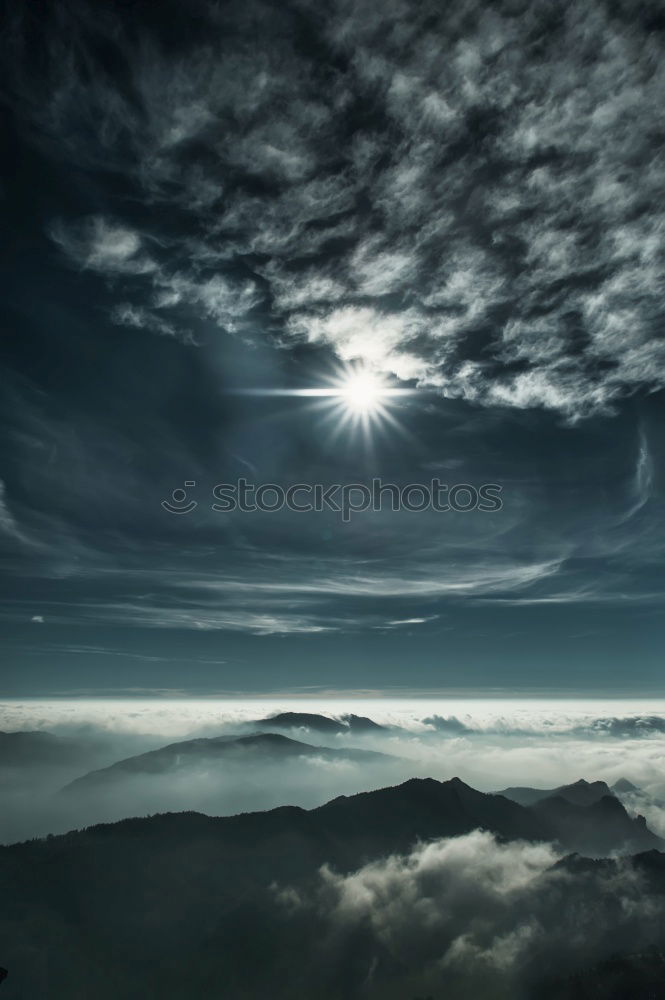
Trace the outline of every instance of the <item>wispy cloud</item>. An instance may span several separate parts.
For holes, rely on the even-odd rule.
[[[625,515],[627,521],[645,507],[651,497],[653,485],[653,465],[646,437],[642,429],[640,436],[632,488],[632,503]]]
[[[6,501],[6,487],[4,482],[0,479],[0,531],[18,540],[22,540],[23,536],[21,531]]]
[[[119,223],[97,216],[78,223],[66,225],[61,221],[55,222],[51,228],[51,237],[69,256],[85,267],[106,274],[118,274],[141,275],[153,273],[157,267],[154,261],[142,251],[142,240],[138,233]]]

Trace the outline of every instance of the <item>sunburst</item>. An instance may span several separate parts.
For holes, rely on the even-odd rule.
[[[344,431],[360,433],[366,440],[370,440],[373,430],[392,428],[404,434],[404,430],[392,411],[399,397],[413,396],[418,390],[396,386],[388,381],[381,373],[367,365],[358,362],[341,365],[332,375],[322,377],[320,385],[306,388],[284,388],[235,390],[243,394],[274,396],[310,397],[316,411],[320,412],[329,426],[334,438]]]

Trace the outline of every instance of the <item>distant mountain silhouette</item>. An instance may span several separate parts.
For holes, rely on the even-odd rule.
[[[287,806],[269,811],[214,818],[195,813],[162,814],[146,819],[127,820],[67,835],[72,838],[96,836],[95,831],[121,832],[127,823],[147,838],[159,837],[162,830],[177,831],[178,837],[186,837],[189,826],[193,832],[212,831],[217,845],[263,844],[262,851],[284,853],[296,843],[308,842],[304,854],[348,869],[375,858],[410,849],[416,842],[459,835],[478,829],[488,830],[502,839],[557,841],[565,850],[598,853],[623,849],[645,850],[665,846],[647,827],[643,818],[631,819],[619,800],[609,795],[590,806],[577,806],[558,796],[547,799],[526,808],[503,796],[479,792],[457,778],[441,782],[431,778],[411,779],[396,786],[336,798],[317,808],[309,810]],[[238,744],[248,746],[250,754],[268,744],[271,754],[276,747],[287,757],[320,750],[277,735],[262,734],[248,738],[187,742],[185,753],[197,753],[200,742],[223,758],[225,754],[238,752]],[[108,775],[143,772],[152,767],[160,774],[183,745],[178,744],[122,762],[71,783],[69,789],[88,781],[109,780]],[[327,751],[332,754],[350,751]]]
[[[612,791],[604,781],[589,782],[580,778],[577,782],[552,789],[540,789],[529,787],[511,787],[498,791],[497,794],[502,795],[524,806],[531,806],[543,799],[553,797],[560,797],[571,803],[584,806],[588,806],[598,801],[605,796],[611,795]]]
[[[303,728],[328,735],[334,735],[348,731],[348,726],[337,720],[316,714],[293,712],[283,712],[270,717],[257,720],[252,724],[260,728],[285,729]]]
[[[374,733],[385,732],[392,728],[377,723],[367,717],[358,716],[354,714],[346,714],[341,717],[342,721],[347,724],[352,733]]]
[[[128,777],[138,775],[161,775],[184,772],[204,764],[240,764],[274,762],[308,756],[332,760],[351,760],[364,763],[387,762],[395,758],[378,752],[347,748],[330,748],[310,745],[275,733],[256,733],[248,735],[228,735],[215,738],[201,738],[170,744],[164,747],[121,760],[107,767],[87,773],[66,785],[63,792],[77,792],[100,788]]]
[[[167,813],[144,819],[129,820],[93,827],[84,832],[67,835],[73,837],[96,836],[95,831],[120,832],[128,824],[142,836],[159,838],[160,831],[177,831],[177,836],[186,837],[189,827],[193,833],[209,831],[218,845],[261,845],[261,852],[282,854],[296,847],[303,857],[316,858],[316,863],[331,862],[343,869],[350,869],[375,858],[410,849],[419,841],[459,835],[481,828],[495,833],[503,839],[548,840],[553,836],[550,828],[534,813],[502,797],[478,792],[457,778],[442,782],[427,778],[409,780],[398,786],[336,798],[322,806],[309,810],[287,806],[267,811],[215,818],[196,813]],[[84,780],[115,770],[119,764],[102,772],[94,772]],[[274,737],[299,747],[295,741]],[[139,758],[129,760],[132,769]],[[85,779],[77,779],[69,789]],[[303,840],[308,843],[303,851]]]
[[[611,787],[612,792],[618,794],[636,792],[640,792],[640,788],[627,779],[621,778],[614,783]]]
[[[398,786],[337,798],[313,811],[317,823],[322,824],[328,836],[332,836],[339,842],[353,843],[365,859],[408,849],[418,840],[427,840],[463,834],[479,828],[488,830],[505,839],[547,840],[549,833],[547,827],[533,813],[500,796],[478,792],[457,778],[442,782],[428,778],[410,780]]]
[[[387,731],[387,727],[381,725],[368,718],[347,714],[335,720],[319,714],[295,712],[283,712],[276,715],[255,721],[252,725],[262,729],[274,729],[287,730],[304,728],[325,735],[378,733]]]
[[[557,869],[562,868],[574,875],[602,872],[620,873],[625,865],[623,858],[590,858],[574,853],[563,858],[553,866]],[[648,876],[649,882],[658,886],[661,892],[665,892],[665,854],[660,850],[654,848],[633,854],[630,859],[631,866]]]
[[[622,803],[613,795],[606,795],[587,806],[575,804],[561,796],[555,796],[539,800],[532,808],[554,834],[557,841],[563,845],[581,853],[605,854],[618,849],[631,853],[663,848],[665,844],[662,839],[650,831],[643,816],[631,818]]]
[[[554,789],[538,789],[526,787],[505,788],[500,794],[533,810],[548,827],[554,839],[569,849],[583,853],[602,854],[618,849],[630,852],[637,852],[662,847],[664,842],[647,828],[644,817],[631,818],[620,801],[604,781],[589,782],[581,779],[574,783]]]

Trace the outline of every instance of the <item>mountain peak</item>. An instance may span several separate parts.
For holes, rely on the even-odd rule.
[[[619,793],[638,792],[640,788],[625,778],[620,778],[611,786],[612,792]]]
[[[525,806],[531,806],[547,798],[557,797],[578,805],[590,805],[602,798],[614,794],[605,781],[598,780],[590,782],[582,778],[570,784],[564,785],[551,789],[542,789],[527,787],[512,787],[501,790],[497,793]]]
[[[468,789],[474,791],[476,790],[474,789],[457,776],[455,776],[440,783],[454,788],[461,789]]]

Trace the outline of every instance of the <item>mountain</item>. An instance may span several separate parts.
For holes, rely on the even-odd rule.
[[[259,728],[281,729],[305,729],[326,735],[335,735],[348,731],[348,726],[337,720],[313,713],[285,712],[276,715],[258,720],[250,724]]]
[[[347,714],[340,717],[346,724],[352,733],[384,733],[395,728],[382,725],[375,722],[371,719],[353,714]]]
[[[204,766],[271,763],[308,756],[331,761],[349,760],[364,763],[380,763],[396,759],[378,752],[344,748],[330,748],[310,745],[275,733],[257,733],[248,735],[197,739],[180,742],[121,760],[107,767],[87,773],[66,785],[63,791],[76,792],[101,788],[131,776],[176,774],[198,769]]]
[[[590,858],[574,853],[563,858],[552,867],[556,869],[564,869],[571,874],[576,875],[603,872],[618,876],[625,869],[625,858]],[[657,849],[650,849],[630,856],[630,866],[644,875],[652,886],[656,885],[661,893],[665,893],[665,853]]]
[[[408,850],[416,840],[427,840],[463,834],[479,828],[489,830],[506,839],[547,840],[549,833],[547,827],[531,812],[500,796],[478,792],[457,778],[442,782],[428,778],[410,780],[398,786],[350,796],[341,796],[313,811],[317,821],[322,824],[327,836],[332,836],[338,841],[362,846],[362,855],[368,858]]]
[[[98,1000],[129,1000],[225,997],[254,1000],[270,995],[281,1000],[296,1000],[316,994],[327,1000],[397,997],[386,985],[392,962],[389,945],[382,953],[382,981],[367,988],[368,971],[374,967],[374,946],[362,927],[330,954],[320,947],[338,910],[316,912],[300,906],[299,900],[314,891],[325,904],[328,868],[351,875],[345,906],[354,908],[353,874],[363,865],[412,849],[418,842],[468,833],[480,828],[493,832],[500,841],[559,839],[572,842],[588,836],[589,819],[609,830],[598,837],[609,843],[616,834],[624,842],[625,826],[617,799],[580,807],[557,797],[527,808],[502,796],[480,793],[456,778],[442,782],[431,779],[412,779],[394,787],[337,798],[313,810],[287,806],[265,812],[215,818],[197,813],[165,814],[97,826],[63,835],[0,848],[0,962],[10,970],[8,999],[42,996],[55,1000],[94,996]],[[570,876],[555,886],[585,886],[588,873],[584,866],[616,863],[571,859]],[[665,856],[655,851],[642,856],[642,870],[663,882]],[[423,868],[420,888],[427,896],[429,874]]]
[[[296,712],[283,712],[276,715],[255,721],[252,725],[261,729],[276,729],[283,730],[304,729],[325,735],[354,734],[369,734],[389,731],[387,727],[379,725],[369,718],[348,714],[342,716],[338,720],[317,714]]]
[[[622,803],[611,793],[588,805],[579,805],[561,796],[554,796],[540,800],[532,807],[532,811],[541,818],[553,834],[555,839],[567,848],[582,853],[601,855],[617,850],[632,853],[664,848],[665,844],[662,839],[650,831],[643,816],[631,818]]]
[[[538,789],[527,787],[511,787],[497,793],[531,809],[549,828],[555,840],[570,850],[598,855],[618,849],[628,852],[636,852],[663,847],[663,841],[648,829],[643,815],[631,818],[623,805],[604,781],[588,782],[582,778],[576,782],[553,789]]]
[[[531,806],[543,799],[554,797],[558,797],[576,805],[588,806],[598,801],[603,797],[612,795],[612,791],[604,781],[588,782],[581,778],[577,782],[552,789],[539,789],[528,787],[512,787],[501,790],[497,794],[502,795],[524,806]]]
[[[368,861],[412,848],[417,842],[471,832],[481,826],[504,839],[546,840],[551,832],[536,814],[502,797],[480,793],[456,778],[443,782],[432,779],[412,779],[400,785],[351,796],[342,796],[312,810],[286,806],[268,811],[215,818],[196,813],[170,813],[100,825],[56,837],[0,848],[0,875],[5,903],[12,898],[20,910],[30,898],[51,898],[56,909],[78,905],[69,895],[81,872],[86,872],[85,905],[91,905],[91,893],[114,894],[122,885],[129,901],[138,893],[143,907],[155,892],[166,892],[169,884],[178,885],[180,893],[210,896],[210,905],[216,905],[235,893],[282,878],[297,879],[313,873],[325,862],[347,872]]]
[[[639,787],[634,784],[627,779],[621,778],[614,783],[611,787],[611,791],[617,794],[634,793],[638,793],[641,791]]]
[[[590,968],[550,983],[539,986],[538,994],[533,1000],[629,1000],[655,1000],[662,997],[665,980],[665,951],[655,947],[643,952],[625,955],[614,955]]]
[[[264,812],[247,813],[226,817],[210,817],[197,813],[165,813],[145,819],[124,820],[119,823],[102,825],[54,839],[63,842],[121,836],[123,830],[131,828],[135,837],[160,845],[163,836],[184,840],[203,835],[220,855],[240,847],[245,857],[249,847],[260,848],[262,857],[285,858],[293,848],[306,868],[327,861],[346,871],[371,860],[411,849],[416,842],[461,835],[480,828],[491,832],[503,840],[558,841],[565,850],[601,852],[632,848],[644,850],[665,846],[647,827],[642,816],[633,821],[618,800],[608,796],[590,806],[577,806],[557,796],[540,802],[533,807],[524,807],[500,795],[478,792],[456,777],[446,781],[413,778],[397,786],[336,798],[312,810],[286,806]],[[156,751],[90,774],[69,786],[128,768],[133,774],[147,757],[151,767],[159,765],[162,751]],[[264,744],[260,736],[222,741],[191,741],[186,745],[202,743],[215,745],[215,753],[237,752],[237,744],[248,739],[252,748]],[[301,754],[304,745],[273,734],[269,745],[279,747],[286,755]],[[163,749],[172,754],[179,743]]]

